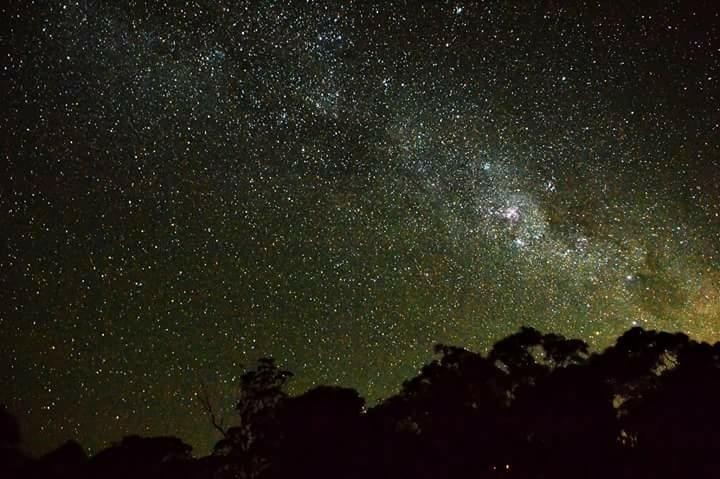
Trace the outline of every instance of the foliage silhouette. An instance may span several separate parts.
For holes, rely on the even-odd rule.
[[[255,369],[246,371],[241,377],[238,402],[235,407],[238,414],[238,424],[225,431],[225,437],[215,445],[215,454],[226,456],[226,475],[252,478],[257,477],[269,466],[269,458],[279,446],[280,437],[277,422],[277,410],[288,398],[285,388],[288,382],[293,376],[291,372],[279,369],[272,358],[260,358]]]
[[[365,401],[354,389],[328,386],[319,386],[284,402],[277,414],[282,445],[273,459],[272,477],[289,477],[293,475],[324,478],[348,477],[347,471],[355,471],[363,465],[356,463],[357,453],[364,449],[362,417]]]
[[[255,478],[270,479],[292,477],[334,478],[399,477],[435,478],[439,477],[590,478],[621,477],[719,477],[720,467],[720,342],[713,345],[692,340],[685,335],[632,328],[606,350],[590,354],[586,342],[525,327],[497,342],[486,356],[451,345],[436,345],[436,358],[403,384],[399,392],[366,411],[364,399],[353,389],[322,385],[292,397],[284,389],[293,374],[278,367],[271,358],[260,359],[255,368],[242,373],[236,408],[235,426],[220,428],[208,400],[205,408],[210,416],[210,425],[224,434],[210,457],[192,458],[190,446],[173,437],[144,438],[131,436],[88,459],[79,444],[71,441],[36,460],[21,453],[19,424],[4,407],[0,412],[0,473],[1,477],[86,478]]]
[[[61,478],[69,478],[73,477],[75,471],[83,467],[88,460],[88,456],[80,444],[73,440],[69,440],[54,450],[46,454],[40,458],[36,465],[35,471],[37,476]]]

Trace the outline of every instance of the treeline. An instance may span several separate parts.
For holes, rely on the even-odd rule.
[[[524,328],[496,343],[486,356],[446,344],[436,346],[437,359],[424,366],[418,375],[404,383],[400,392],[368,410],[356,390],[322,385],[297,396],[289,396],[284,389],[292,374],[277,367],[272,359],[263,359],[241,377],[235,427],[221,428],[207,395],[200,395],[210,423],[223,435],[210,456],[193,459],[190,446],[173,437],[142,438],[134,435],[88,459],[78,443],[69,442],[39,459],[29,459],[18,450],[20,438],[15,419],[4,410],[0,419],[1,477],[90,478],[352,478],[487,478],[491,477],[556,478],[720,477],[720,346],[695,341],[683,335],[632,328],[605,351],[590,354],[586,342]]]

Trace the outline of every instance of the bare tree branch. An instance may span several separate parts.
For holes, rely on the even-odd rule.
[[[227,437],[227,432],[224,426],[224,422],[222,418],[220,418],[219,422],[214,410],[207,387],[204,381],[200,381],[200,391],[196,395],[197,398],[204,412],[209,416],[212,426],[221,433],[223,437]]]

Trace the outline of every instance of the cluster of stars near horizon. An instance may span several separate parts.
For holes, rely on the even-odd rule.
[[[0,192],[0,214],[8,237],[0,261],[2,400],[21,418],[28,449],[41,452],[72,436],[94,451],[127,434],[177,434],[205,454],[217,438],[194,397],[203,381],[230,421],[238,377],[257,357],[272,356],[295,373],[293,392],[323,383],[355,387],[372,402],[390,395],[430,357],[437,342],[483,351],[522,325],[581,338],[602,349],[631,326],[684,332],[708,342],[720,340],[720,49],[718,12],[686,5],[626,6],[583,1],[570,8],[550,2],[388,2],[217,1],[16,3],[0,9],[9,26],[2,37],[3,65],[0,76],[6,95],[1,120],[4,187]]]

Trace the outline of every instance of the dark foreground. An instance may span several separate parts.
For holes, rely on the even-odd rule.
[[[200,401],[208,414],[208,427],[215,427],[221,436],[212,455],[194,459],[189,445],[174,437],[141,438],[133,435],[89,458],[81,446],[72,441],[38,459],[23,455],[16,419],[3,409],[0,421],[0,477],[85,478],[274,478],[297,477],[330,478],[484,478],[488,477],[557,478],[720,477],[720,343],[712,345],[691,340],[685,335],[632,329],[619,338],[616,344],[600,353],[590,354],[586,343],[524,328],[497,343],[486,356],[451,346],[437,345],[438,359],[424,366],[419,375],[405,382],[400,392],[369,410],[355,389],[322,386],[292,397],[283,390],[292,373],[279,369],[271,359],[264,359],[242,376],[234,427],[220,427],[209,397],[199,393]]]

